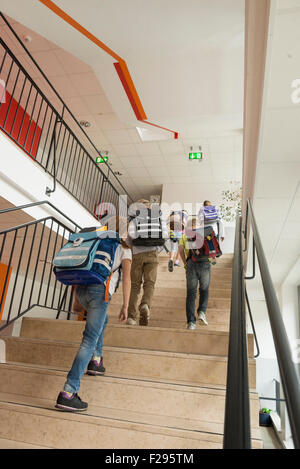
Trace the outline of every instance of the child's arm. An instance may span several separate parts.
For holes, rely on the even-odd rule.
[[[124,323],[127,319],[128,315],[128,308],[131,289],[131,278],[130,274],[131,268],[131,259],[124,259],[122,262],[122,267],[123,277],[122,281],[123,291],[123,305],[120,312],[119,317],[119,321]]]

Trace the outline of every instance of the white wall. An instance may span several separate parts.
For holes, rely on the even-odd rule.
[[[188,204],[186,208],[191,215],[195,214],[196,204],[202,204],[204,200],[210,200],[219,204],[221,203],[222,193],[224,189],[224,184],[209,184],[201,183],[193,184],[195,183],[185,184],[175,184],[167,183],[163,185],[162,196],[162,202],[173,204],[173,203]]]

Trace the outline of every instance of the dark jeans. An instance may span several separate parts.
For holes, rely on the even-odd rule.
[[[199,313],[201,311],[205,313],[207,309],[209,294],[209,289],[211,268],[211,264],[208,262],[201,262],[195,263],[190,258],[187,262],[186,274],[187,286],[186,309],[187,322],[196,322],[195,311],[195,305],[197,294],[197,288],[200,281],[199,292],[199,304],[197,312]]]

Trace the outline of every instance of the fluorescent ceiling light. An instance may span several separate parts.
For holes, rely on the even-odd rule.
[[[142,141],[146,142],[153,141],[162,141],[171,140],[169,132],[167,132],[163,130],[152,128],[151,129],[140,127],[136,127],[137,130]]]

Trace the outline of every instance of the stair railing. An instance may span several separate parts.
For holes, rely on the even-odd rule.
[[[251,449],[251,444],[249,385],[248,370],[248,352],[245,303],[245,294],[244,275],[242,251],[242,220],[239,214],[237,214],[236,223],[232,280],[229,343],[226,393],[225,412],[223,449]]]
[[[5,269],[2,273],[2,291],[0,295],[0,317],[4,318],[0,327],[0,332],[35,307],[40,307],[52,310],[59,316],[60,312],[66,313],[69,320],[72,311],[73,295],[72,288],[58,283],[54,274],[52,262],[57,252],[68,239],[71,233],[77,232],[80,226],[47,201],[44,201],[1,210],[0,215],[10,212],[44,204],[48,204],[61,215],[74,225],[74,230],[52,216],[49,216],[0,231],[0,262]]]
[[[4,40],[0,37],[0,79],[5,85],[0,93],[0,129],[8,136],[40,166],[53,177],[53,189],[46,187],[46,194],[49,195],[56,190],[56,182],[60,183],[66,190],[92,214],[95,215],[95,207],[102,201],[112,203],[118,211],[120,195],[126,195],[130,204],[133,200],[107,162],[103,160],[102,166],[108,169],[107,176],[96,161],[101,154],[37,63],[7,20],[4,15],[0,12],[1,17],[14,37],[25,51],[27,56],[42,77],[44,88],[50,89],[51,93],[40,88],[7,45]]]
[[[249,199],[247,205],[245,224],[245,228],[242,232],[242,217],[237,213],[236,224],[234,258],[232,281],[231,312],[228,361],[224,437],[223,448],[228,449],[246,449],[251,448],[251,439],[249,405],[248,361],[247,340],[247,331],[245,313],[245,277],[243,261],[242,233],[244,233],[245,242],[247,247],[250,229],[252,230],[254,250],[257,256],[272,334],[278,362],[281,380],[289,418],[295,450],[300,448],[300,384],[298,376],[293,360],[288,338],[274,287],[262,245],[251,202]]]
[[[69,217],[47,200],[36,202],[35,202],[18,206],[14,207],[10,207],[6,209],[1,209],[0,211],[0,215],[2,214],[9,213],[26,209],[43,205],[48,205],[54,210],[61,215],[73,225],[74,225],[74,232],[78,231],[76,230],[81,230],[82,227],[75,222]]]

